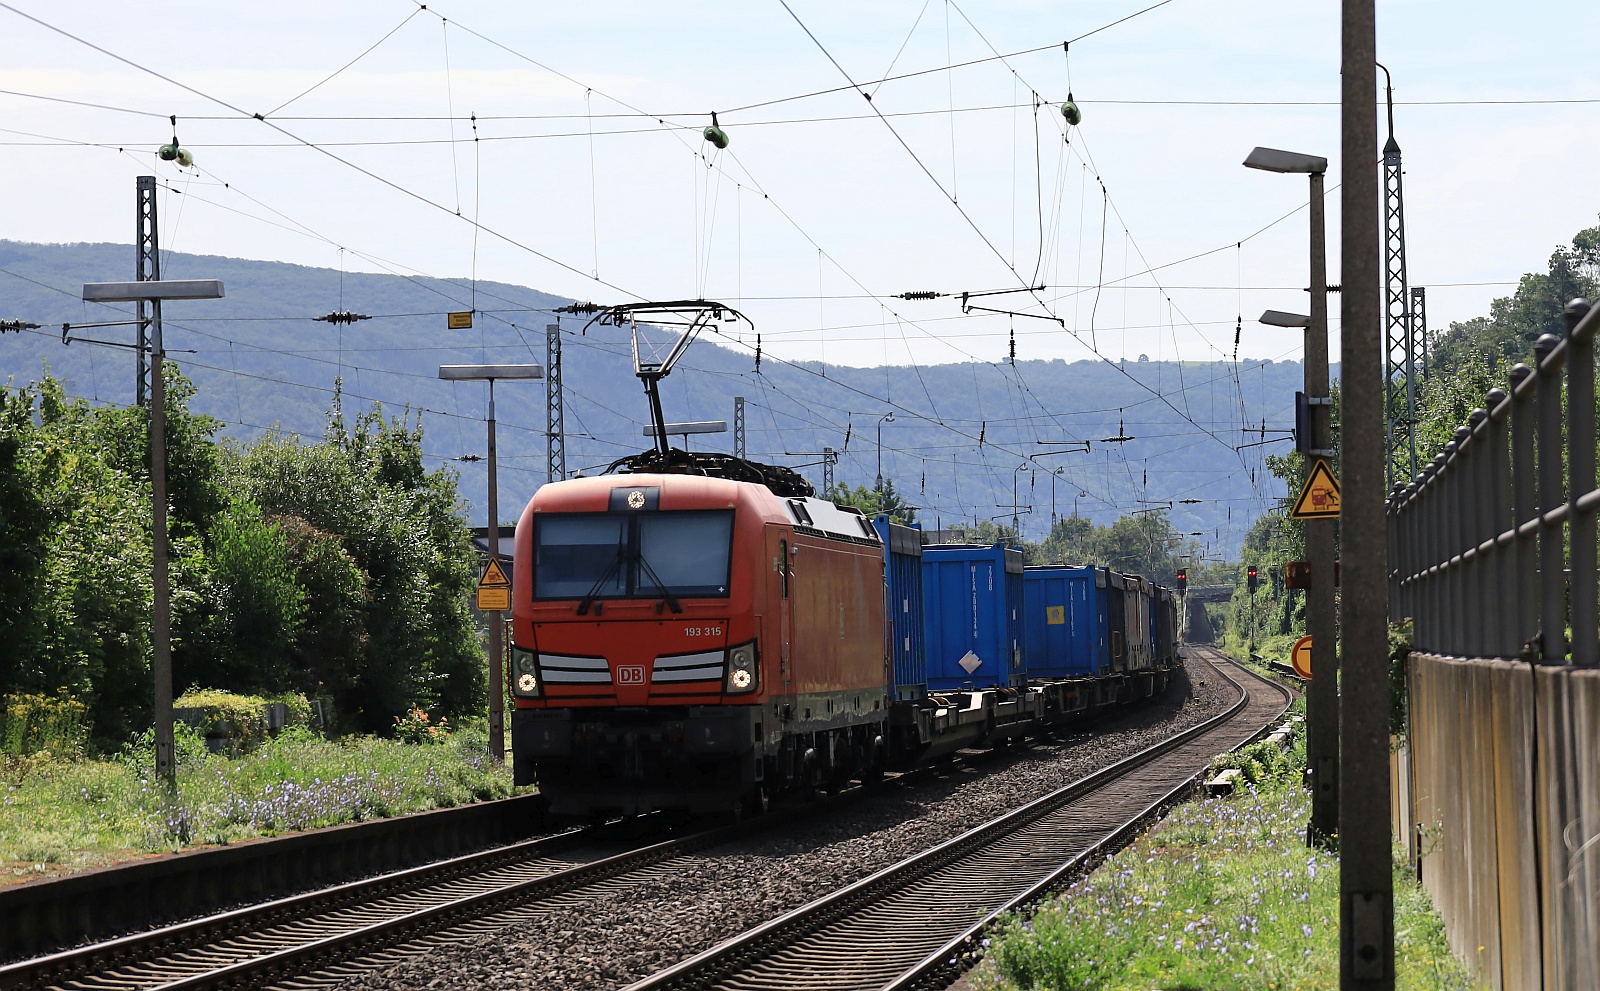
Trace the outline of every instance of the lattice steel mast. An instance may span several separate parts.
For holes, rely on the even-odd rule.
[[[744,397],[738,395],[734,400],[734,457],[742,459],[746,457],[746,434],[745,401]]]
[[[1415,392],[1416,340],[1407,271],[1403,201],[1401,149],[1394,136],[1392,79],[1387,69],[1379,64],[1385,73],[1388,117],[1388,136],[1383,155],[1386,301],[1385,314],[1387,352],[1385,366],[1385,468],[1387,481],[1392,487],[1403,446],[1408,482],[1415,477],[1417,468],[1414,429],[1416,418]]]
[[[551,482],[564,480],[566,475],[564,437],[564,412],[561,361],[561,343],[559,322],[546,327],[547,347],[546,376],[547,396],[547,481]]]
[[[151,281],[160,279],[156,185],[155,176],[139,176],[136,180],[136,280]],[[160,303],[141,300],[136,302],[136,339],[135,343],[136,369],[135,400],[138,407],[148,407],[150,399],[150,329],[147,307],[159,309]]]

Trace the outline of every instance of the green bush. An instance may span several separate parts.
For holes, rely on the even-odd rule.
[[[197,689],[191,688],[173,703],[179,718],[206,738],[223,737],[229,740],[232,747],[241,750],[250,750],[267,739],[267,724],[265,712],[266,699],[258,696],[241,695],[214,689]]]
[[[88,735],[87,716],[88,708],[82,701],[64,694],[49,696],[33,694],[16,694],[0,697],[0,752],[19,757],[42,752],[47,752],[58,757],[73,757],[81,754]]]

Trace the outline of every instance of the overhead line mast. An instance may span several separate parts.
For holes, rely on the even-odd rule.
[[[1379,65],[1386,75],[1388,138],[1383,150],[1386,303],[1385,307],[1386,345],[1385,380],[1385,460],[1386,482],[1392,487],[1402,463],[1408,468],[1403,481],[1409,482],[1417,473],[1415,438],[1416,408],[1417,337],[1412,305],[1416,295],[1409,287],[1406,259],[1401,150],[1394,136],[1394,121],[1392,79],[1386,67]]]

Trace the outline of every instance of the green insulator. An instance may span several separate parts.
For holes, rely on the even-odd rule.
[[[176,157],[176,161],[179,166],[187,167],[192,166],[194,160],[192,154],[188,149],[179,147]]]
[[[705,128],[703,132],[704,139],[718,149],[726,149],[729,143],[729,136],[718,126],[714,124]]]
[[[164,161],[173,161],[177,159],[181,150],[178,145],[174,143],[161,146],[157,153],[159,158]]]
[[[1069,125],[1074,126],[1078,125],[1082,118],[1081,112],[1069,92],[1069,97],[1068,101],[1062,104],[1060,108],[1064,118]]]

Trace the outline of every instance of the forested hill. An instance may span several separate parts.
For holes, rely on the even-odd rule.
[[[871,486],[876,472],[876,424],[891,409],[897,418],[883,426],[883,470],[930,526],[960,518],[1009,517],[1016,483],[1025,536],[1039,540],[1049,527],[1052,485],[1043,467],[1062,469],[1053,488],[1057,513],[1077,511],[1103,524],[1128,511],[1173,500],[1173,525],[1226,552],[1235,550],[1250,519],[1282,488],[1261,465],[1264,452],[1282,452],[1288,444],[1232,449],[1263,438],[1241,427],[1286,428],[1302,375],[1298,362],[1182,363],[1019,360],[1016,365],[960,364],[866,368],[785,364],[767,353],[756,375],[753,347],[712,337],[696,343],[662,388],[668,420],[733,420],[733,396],[747,398],[749,456],[797,467],[820,486],[822,447],[843,451],[837,481]],[[475,308],[470,282],[351,273],[286,264],[174,253],[162,256],[164,278],[222,278],[227,298],[167,304],[166,341],[171,356],[199,388],[193,406],[224,422],[226,433],[247,438],[273,427],[320,437],[337,378],[342,378],[347,411],[380,400],[389,413],[423,410],[427,452],[438,461],[484,453],[485,385],[438,381],[438,364],[543,361],[548,310],[569,301],[520,286],[479,282],[475,328],[446,331],[444,312]],[[26,383],[47,366],[75,394],[97,402],[128,403],[133,397],[134,358],[127,349],[61,342],[60,324],[125,319],[130,308],[81,303],[81,283],[131,278],[134,249],[114,244],[45,245],[0,241],[0,319],[26,319],[44,329],[0,337],[0,374]],[[587,471],[642,447],[646,408],[624,334],[563,317],[569,472]],[[506,519],[545,477],[545,392],[541,383],[505,382],[497,387],[503,513]],[[454,461],[476,522],[483,521],[484,466]],[[374,316],[345,327],[310,319],[337,309]],[[1048,442],[1087,440],[1090,453],[1047,455]],[[131,327],[73,331],[108,341],[129,342]],[[732,435],[691,438],[691,446],[728,451]]]

